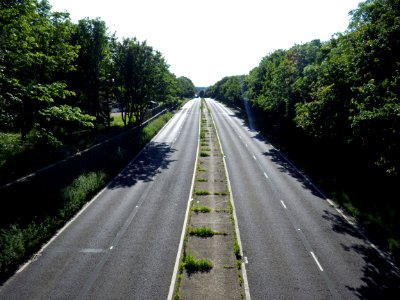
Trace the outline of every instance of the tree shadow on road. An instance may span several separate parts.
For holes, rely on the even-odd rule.
[[[141,181],[148,182],[153,180],[156,175],[162,172],[162,170],[167,169],[174,160],[171,160],[170,157],[176,150],[166,143],[162,143],[150,142],[147,146],[135,159],[131,161],[123,171],[108,185],[108,189],[112,189],[130,187]]]
[[[400,275],[396,269],[389,263],[390,257],[384,257],[377,252],[368,242],[365,237],[365,233],[362,232],[362,228],[358,228],[348,223],[340,216],[332,213],[328,211],[324,211],[323,218],[330,222],[333,230],[340,234],[349,235],[361,241],[358,243],[354,243],[350,245],[341,245],[345,251],[352,251],[360,255],[364,261],[364,264],[362,268],[362,276],[360,279],[365,283],[358,287],[346,286],[346,288],[353,292],[356,297],[362,299],[390,299],[397,298],[393,295],[399,295],[400,289]]]
[[[297,181],[301,183],[303,188],[311,191],[313,195],[317,197],[323,199],[327,198],[321,193],[319,188],[318,188],[292,163],[287,159],[283,155],[280,151],[274,148],[262,154],[266,156],[273,162],[278,166],[278,170],[289,175]],[[254,138],[259,139],[256,135]],[[260,139],[264,142],[266,140]]]

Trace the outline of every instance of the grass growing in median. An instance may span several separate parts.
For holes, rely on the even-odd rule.
[[[188,253],[185,257],[182,263],[184,267],[189,274],[191,273],[198,272],[206,272],[210,271],[213,267],[213,263],[210,261],[206,259],[197,259],[190,253]]]
[[[198,178],[197,181],[200,182],[208,182],[208,179],[202,178]]]
[[[211,155],[209,153],[205,152],[200,152],[200,157],[208,157]]]
[[[196,213],[207,213],[211,212],[211,209],[209,207],[200,205],[196,205],[192,207],[192,211]]]
[[[195,195],[201,195],[199,196],[204,195],[210,195],[210,192],[206,190],[195,190]]]
[[[199,227],[190,229],[189,234],[193,236],[196,236],[204,238],[211,237],[218,233],[211,229],[211,228],[203,226],[204,227]]]

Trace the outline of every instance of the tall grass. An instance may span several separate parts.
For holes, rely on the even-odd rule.
[[[64,189],[62,193],[63,205],[57,216],[48,216],[39,221],[34,221],[23,227],[17,224],[12,224],[7,228],[0,231],[0,280],[3,281],[8,274],[17,268],[18,264],[39,248],[41,244],[53,234],[55,230],[61,226],[64,222],[75,214],[87,200],[91,196],[100,188],[105,185],[106,174],[103,172],[92,172],[87,174],[83,174],[73,181],[71,185]]]
[[[20,264],[34,253],[40,249],[41,245],[54,235],[55,231],[62,226],[75,214],[80,210],[82,206],[104,187],[106,181],[116,175],[117,171],[114,166],[107,167],[101,171],[93,171],[88,173],[82,174],[72,181],[70,185],[59,191],[59,200],[60,204],[56,210],[50,215],[46,215],[40,218],[36,218],[23,225],[17,223],[4,227],[0,231],[0,283],[4,281],[17,269]],[[137,141],[135,141],[138,148],[142,148],[164,125],[172,116],[172,113],[167,113],[152,121],[142,128],[141,134]],[[5,145],[9,139],[14,140],[18,137],[14,135],[1,135],[1,137],[6,137],[6,139],[0,139],[0,146],[4,154]],[[133,153],[124,152],[120,155],[131,157]],[[41,201],[35,199],[31,199],[31,201]],[[9,151],[18,151],[14,149]],[[0,160],[2,157],[0,152]]]

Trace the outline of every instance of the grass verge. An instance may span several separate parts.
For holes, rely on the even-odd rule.
[[[124,165],[116,168],[107,164],[105,169],[99,170],[95,170],[84,173],[78,176],[68,185],[59,190],[53,201],[55,208],[46,212],[39,216],[35,216],[29,220],[25,220],[21,223],[15,222],[6,226],[4,224],[0,231],[0,284],[9,278],[18,267],[33,254],[40,249],[41,245],[51,238],[59,228],[61,228],[70,218],[80,210],[82,206],[104,187],[107,181],[116,175]],[[166,123],[172,117],[172,113],[166,113],[153,120],[143,127],[137,142],[140,146],[135,148],[135,152],[124,151],[120,154],[125,157],[120,160],[123,162],[129,161],[136,153],[148,143],[151,139]],[[42,199],[32,199],[32,201],[39,201]]]

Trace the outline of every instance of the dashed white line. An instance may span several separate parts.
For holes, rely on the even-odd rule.
[[[264,173],[264,177],[265,175],[266,179],[269,179],[269,177],[265,171]]]
[[[284,202],[282,201],[284,200],[280,200],[281,203],[284,208],[287,209],[287,208]]]
[[[253,155],[254,160],[256,160],[258,159],[254,156],[256,155]]]
[[[321,272],[323,271],[323,269],[314,253],[312,252],[314,251],[310,251],[311,254],[317,265]]]

